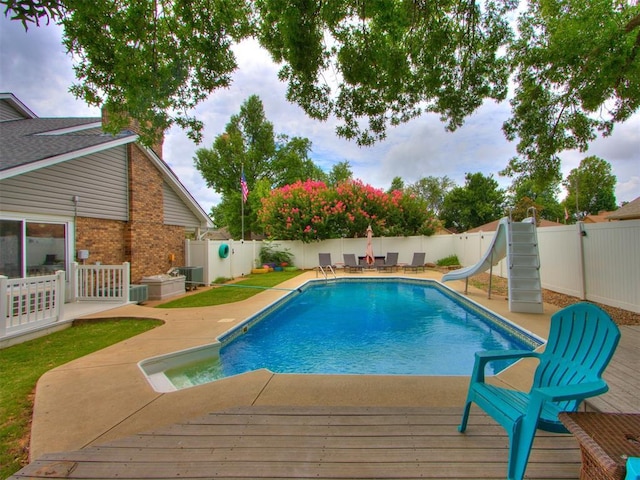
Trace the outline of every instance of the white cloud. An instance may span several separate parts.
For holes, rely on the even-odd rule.
[[[448,176],[459,184],[463,184],[465,173],[481,172],[486,175],[492,174],[502,187],[508,186],[511,179],[499,177],[498,173],[516,153],[514,143],[506,142],[501,129],[502,123],[509,115],[509,103],[487,102],[455,132],[447,132],[436,114],[427,114],[388,131],[388,138],[372,147],[359,147],[354,143],[335,136],[335,121],[320,122],[309,119],[298,106],[288,102],[285,97],[286,86],[277,79],[278,68],[254,40],[234,47],[240,68],[234,75],[232,87],[215,92],[196,109],[195,113],[205,124],[203,144],[196,146],[180,129],[174,128],[167,132],[164,147],[164,157],[186,187],[207,212],[220,199],[219,195],[209,189],[193,165],[196,148],[211,146],[216,136],[222,133],[232,114],[238,113],[241,105],[252,94],[258,95],[264,104],[266,116],[274,125],[274,132],[309,138],[313,144],[312,159],[327,171],[339,161],[349,161],[356,177],[378,188],[388,188],[393,178],[399,176],[407,183],[412,183],[424,176]],[[0,20],[0,91],[13,93],[39,116],[98,116],[100,111],[73,98],[68,89],[74,81],[72,63],[61,44],[61,29],[54,25],[30,29],[26,34],[20,22],[11,22],[3,16]],[[594,141],[588,153],[567,152],[562,155],[564,176],[582,160],[586,155],[598,155],[610,163],[618,181],[616,192],[618,201],[629,201],[640,196],[640,114],[636,114],[629,122],[616,127],[611,137]]]

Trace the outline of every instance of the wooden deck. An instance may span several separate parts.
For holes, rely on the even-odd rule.
[[[609,386],[609,391],[605,394],[588,400],[588,409],[606,412],[635,413],[640,412],[640,326],[620,326],[621,338],[613,358],[603,375]]]
[[[174,425],[149,433],[121,439],[101,446],[91,446],[78,451],[46,455],[27,466],[11,478],[167,478],[336,479],[356,478],[361,479],[505,479],[508,440],[503,429],[477,409],[473,409],[466,435],[456,431],[460,416],[460,408],[436,409],[432,408],[300,407],[253,406],[230,408],[187,423]],[[577,479],[579,475],[580,457],[577,443],[571,435],[557,435],[540,432],[536,437],[526,479]]]

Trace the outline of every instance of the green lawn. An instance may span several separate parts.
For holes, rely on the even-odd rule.
[[[160,325],[161,320],[113,319],[105,321],[83,323],[38,339],[0,350],[0,478],[6,478],[20,469],[27,462],[30,425],[36,381],[48,370],[131,337]],[[209,290],[187,296],[159,305],[160,308],[195,307],[217,305],[243,300],[301,274],[302,270],[249,275],[242,281],[218,285]]]
[[[217,285],[213,288],[196,294],[186,296],[158,305],[158,308],[170,308],[199,307],[217,305],[235,302],[248,298],[266,289],[274,287],[279,284],[304,273],[303,269],[293,271],[271,272],[263,274],[253,274],[246,277],[246,279],[236,282]]]
[[[115,319],[106,321],[85,323],[30,341],[0,350],[0,478],[6,478],[20,469],[28,461],[28,444],[36,381],[47,371],[65,363],[139,334],[162,324],[160,320],[124,319]]]

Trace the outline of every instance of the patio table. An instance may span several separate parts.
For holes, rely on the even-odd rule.
[[[582,462],[580,480],[624,480],[626,469],[627,458],[640,456],[640,414],[620,413],[576,412],[564,412],[559,414],[559,418],[566,427],[577,439],[581,448]]]

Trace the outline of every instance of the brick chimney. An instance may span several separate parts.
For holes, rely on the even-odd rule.
[[[162,159],[163,157],[163,153],[164,133],[161,133],[155,143],[150,147],[158,157]],[[104,125],[109,122],[110,115],[120,115],[126,118],[128,114],[120,113],[108,112],[104,106],[101,111],[102,123]],[[138,121],[133,119],[129,118],[125,129],[127,129],[138,134],[140,133],[140,125]]]

